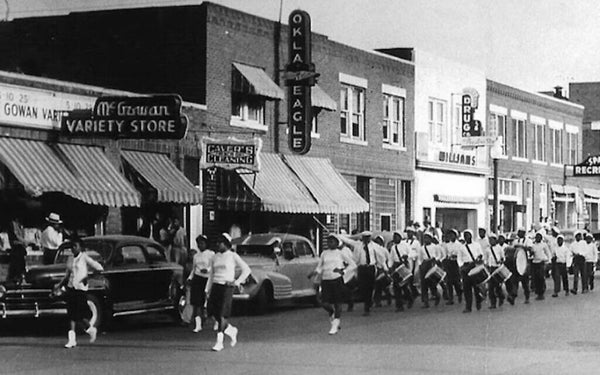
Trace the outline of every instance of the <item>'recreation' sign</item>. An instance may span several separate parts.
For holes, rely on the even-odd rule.
[[[259,137],[251,140],[242,140],[231,137],[224,139],[215,139],[207,137],[203,137],[200,143],[200,147],[202,151],[200,166],[202,169],[213,168],[221,168],[230,170],[241,169],[249,170],[258,172],[260,169],[260,153],[262,146],[262,141]]]
[[[143,139],[182,139],[186,135],[188,119],[181,112],[182,98],[178,95],[170,94],[139,97],[131,97],[111,96],[97,98],[92,111],[76,111],[66,112],[61,119],[61,130],[63,134],[76,137],[97,137]]]
[[[573,166],[573,177],[600,176],[600,155],[595,156],[587,156],[586,160],[579,164]]]
[[[288,144],[291,151],[298,154],[305,154],[310,150],[311,144],[312,111],[311,98],[311,88],[315,83],[316,74],[312,63],[311,40],[311,23],[309,14],[305,11],[295,10],[290,14],[289,19],[290,32],[289,37],[289,62],[286,68],[285,76],[288,87]]]

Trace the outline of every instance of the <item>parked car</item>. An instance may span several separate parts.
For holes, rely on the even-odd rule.
[[[234,294],[234,300],[250,301],[254,313],[264,313],[272,304],[282,301],[289,301],[299,298],[310,298],[316,300],[316,292],[312,280],[306,276],[316,268],[319,259],[314,246],[307,238],[297,235],[281,233],[269,233],[265,234],[251,234],[234,239],[232,243],[237,253],[248,263],[252,272],[247,282],[238,290]]]
[[[183,268],[178,264],[167,262],[164,249],[161,245],[147,238],[121,235],[85,237],[81,242],[89,255],[103,265],[105,271],[89,276],[89,285],[88,302],[92,315],[90,320],[96,327],[109,322],[113,317],[160,311],[172,311],[175,317],[179,316],[179,304],[182,294],[181,289]],[[65,264],[72,251],[72,243],[66,242],[59,249],[55,258],[54,264],[34,266],[28,270],[22,283],[6,283],[0,286],[0,317],[5,319],[20,316],[42,317],[49,315],[66,315],[66,304],[52,289],[65,275]]]

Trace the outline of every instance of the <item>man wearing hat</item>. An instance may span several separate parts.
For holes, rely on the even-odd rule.
[[[390,250],[389,264],[392,270],[396,270],[402,265],[410,270],[408,261],[410,249],[407,243],[402,240],[402,234],[400,230],[396,230],[393,234],[392,244]],[[409,285],[412,281],[401,280],[397,273],[393,273],[392,277],[393,281],[393,287],[395,302],[396,312],[403,311],[404,309],[403,304],[403,300],[407,300],[408,308],[412,307],[414,300]],[[403,281],[404,285],[400,285]]]
[[[376,281],[374,289],[374,302],[376,307],[381,307],[382,294],[387,300],[388,306],[391,305],[391,295],[390,291],[388,287],[392,278],[388,277],[387,271],[380,267],[378,267],[376,274]],[[390,252],[385,246],[385,238],[381,235],[377,235],[373,241],[376,245],[377,257],[378,259],[382,259],[384,264],[389,265]]]
[[[368,231],[361,232],[361,241],[354,241],[346,237],[341,237],[342,242],[350,246],[353,250],[355,263],[357,264],[357,276],[359,293],[364,304],[364,316],[369,316],[373,301],[373,294],[375,282],[376,271],[377,267],[387,270],[387,265],[381,260],[377,256],[376,244],[371,241],[372,233]]]
[[[54,259],[58,251],[59,246],[63,243],[63,235],[60,229],[60,225],[63,223],[59,215],[53,212],[46,218],[48,224],[42,233],[41,238],[41,246],[43,250],[43,264],[54,264]]]
[[[583,239],[583,234],[580,230],[576,231],[574,236],[575,240],[571,245],[571,251],[573,255],[573,271],[574,275],[573,288],[570,293],[577,294],[579,280],[581,279],[582,294],[587,292],[587,280],[588,280],[585,255],[587,251],[586,247],[586,243]]]
[[[563,288],[565,292],[565,295],[569,295],[569,290],[567,270],[567,262],[571,255],[570,249],[564,245],[564,236],[560,233],[556,239],[556,244],[551,248],[552,258],[552,273],[554,284],[554,292],[552,297],[558,297],[558,293],[560,290],[560,283],[562,279]]]
[[[445,270],[447,273],[447,288],[448,298],[447,305],[454,305],[454,299],[453,295],[455,291],[458,298],[458,303],[462,303],[462,295],[463,291],[462,286],[459,266],[457,260],[459,254],[462,250],[463,245],[458,240],[459,234],[456,229],[451,229],[446,234],[447,241],[446,246],[446,250],[444,262],[443,262]]]
[[[484,261],[487,266],[490,273],[491,274],[503,264],[504,260],[504,237],[501,236],[502,243],[499,243],[498,236],[492,232],[489,236],[489,241],[490,247],[484,250]],[[502,305],[505,297],[502,289],[502,285],[490,277],[489,286],[490,309],[496,309],[497,302]]]
[[[408,226],[405,231],[407,236],[406,241],[410,249],[409,254],[409,262],[411,270],[413,274],[413,281],[410,286],[414,297],[419,296],[418,287],[420,284],[420,278],[418,273],[417,260],[417,255],[421,246],[420,241],[416,238],[416,234],[415,230],[413,226]]]
[[[545,234],[542,228],[536,232],[534,242],[531,248],[532,260],[532,275],[534,290],[537,295],[536,300],[543,300],[546,287],[545,282],[545,266],[551,257],[551,252],[546,243],[542,241]]]
[[[476,303],[476,307],[479,311],[481,308],[482,298],[480,294],[475,291],[476,286],[468,275],[471,270],[479,263],[483,262],[483,254],[480,245],[473,241],[473,234],[471,230],[465,230],[463,233],[465,243],[462,248],[457,259],[460,268],[463,281],[463,285],[466,305],[465,306],[464,313],[469,313],[472,311],[473,295],[475,295]]]
[[[592,234],[588,232],[585,236],[585,240],[586,244],[585,246],[586,250],[584,255],[586,263],[587,285],[589,290],[594,290],[594,276],[595,266],[598,260],[598,249],[596,243]]]
[[[435,284],[426,279],[427,272],[434,266],[441,257],[439,247],[433,244],[432,243],[433,237],[432,232],[428,231],[423,234],[423,244],[419,250],[418,255],[419,272],[421,280],[421,297],[423,304],[423,308],[429,308],[429,293],[430,291],[435,300],[436,307],[440,301],[440,294],[437,290],[437,284]]]

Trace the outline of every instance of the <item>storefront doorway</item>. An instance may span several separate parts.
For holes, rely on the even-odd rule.
[[[477,228],[477,211],[473,209],[445,208],[436,208],[435,217],[435,223],[441,223],[442,228],[447,229],[456,229],[460,231],[471,229],[473,230]]]

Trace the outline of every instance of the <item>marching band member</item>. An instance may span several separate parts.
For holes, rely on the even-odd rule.
[[[341,242],[337,236],[330,234],[327,238],[327,249],[322,251],[317,267],[313,273],[320,275],[321,279],[321,302],[324,309],[328,312],[331,322],[330,335],[336,334],[340,327],[341,309],[341,305],[344,299],[344,284],[343,277],[344,273],[354,270],[356,266],[353,259],[339,249]]]
[[[475,267],[477,263],[481,263],[483,256],[480,245],[472,242],[473,234],[471,230],[464,230],[463,235],[465,242],[457,258],[458,263],[460,267],[462,278],[466,305],[465,306],[464,313],[468,313],[472,312],[473,294],[475,294],[476,302],[476,308],[480,311],[482,299],[479,293],[475,293],[475,286],[468,275],[469,271]]]
[[[477,241],[479,244],[483,253],[485,254],[489,249],[491,247],[490,242],[487,236],[486,235],[486,229],[481,227],[478,230],[478,237]]]
[[[519,283],[522,285],[524,292],[525,299],[524,303],[529,305],[530,291],[530,269],[524,275],[520,275],[515,269],[513,276],[513,280],[511,298],[509,302],[514,305],[514,301],[518,295]],[[526,254],[530,254],[533,243],[530,238],[526,237],[526,231],[524,227],[520,227],[517,232],[517,238],[514,242],[515,249],[520,247],[525,250]]]
[[[432,244],[433,235],[428,231],[423,234],[423,245],[420,247],[418,255],[419,272],[421,279],[421,297],[423,304],[423,308],[429,308],[429,291],[430,291],[435,300],[435,306],[439,304],[441,296],[437,289],[437,285],[435,285],[431,282],[425,279],[427,273],[436,263],[440,257],[440,253],[437,246]]]
[[[196,238],[197,249],[193,257],[193,267],[187,280],[191,288],[190,299],[190,303],[193,307],[193,315],[195,322],[195,327],[192,332],[200,332],[202,329],[202,319],[206,319],[205,303],[206,301],[206,288],[210,271],[210,263],[215,253],[207,248],[208,246],[208,238],[200,233]]]
[[[569,290],[567,268],[567,262],[571,255],[570,250],[564,243],[564,236],[560,233],[556,239],[556,244],[551,247],[552,259],[552,273],[554,284],[554,293],[551,297],[557,297],[560,290],[560,282],[562,281],[564,291],[567,296],[569,295]]]
[[[585,247],[587,251],[585,252],[586,272],[588,277],[587,282],[588,290],[594,290],[594,276],[595,266],[597,262],[598,258],[598,249],[595,242],[592,234],[588,232],[585,236],[585,240],[586,244]]]
[[[453,292],[456,292],[458,300],[458,304],[462,302],[462,294],[463,292],[461,282],[460,269],[457,260],[463,246],[458,240],[459,234],[456,229],[452,229],[446,233],[448,241],[446,245],[446,256],[444,262],[445,270],[447,273],[447,286],[448,298],[447,305],[454,305]]]
[[[391,294],[388,287],[391,281],[386,271],[382,267],[378,267],[376,274],[376,281],[374,291],[374,297],[375,307],[381,307],[382,296],[384,293],[388,303],[388,306],[391,305]],[[382,235],[377,235],[373,241],[377,245],[376,250],[378,259],[383,259],[382,263],[389,265],[390,251],[385,247],[384,239]]]
[[[228,322],[231,310],[234,287],[240,287],[243,282],[250,276],[251,270],[244,260],[236,253],[232,250],[231,237],[228,233],[222,233],[218,238],[216,242],[217,248],[217,253],[212,257],[209,269],[210,270],[206,288],[208,296],[208,313],[215,318],[218,323],[218,330],[216,343],[211,350],[216,351],[221,351],[223,347],[224,334],[230,337],[232,347],[236,345],[237,339],[238,329]],[[238,278],[235,278],[235,273],[236,267],[241,269],[241,273]]]
[[[551,256],[550,250],[545,242],[542,242],[544,235],[543,230],[540,230],[536,233],[534,242],[531,248],[532,258],[532,275],[534,290],[537,295],[536,300],[543,300],[546,287],[545,282],[545,264],[550,260]]]
[[[353,298],[354,293],[357,288],[358,283],[356,273],[354,276],[345,282],[345,291],[347,307],[347,312],[352,312],[354,307],[354,303]],[[354,254],[352,250],[348,246],[341,242],[340,238],[348,233],[343,230],[337,238],[340,242],[341,249],[339,250],[354,261]]]
[[[420,281],[418,273],[417,260],[417,256],[419,249],[421,245],[418,239],[415,237],[416,233],[414,227],[408,226],[405,231],[407,235],[406,241],[409,246],[410,250],[409,255],[409,262],[411,266],[411,271],[413,274],[413,280],[410,286],[414,298],[419,295],[418,288]]]
[[[488,267],[490,274],[503,264],[504,260],[504,236],[496,236],[493,232],[489,236],[489,242],[490,246],[484,252],[484,262]],[[505,297],[502,288],[502,284],[490,278],[489,287],[490,309],[496,309],[497,299],[500,307],[502,305]]]
[[[391,246],[389,264],[393,270],[394,270],[403,265],[408,268],[410,264],[408,260],[409,256],[410,248],[406,242],[402,241],[402,233],[398,230],[393,233],[393,242]],[[395,302],[396,312],[402,311],[404,310],[403,303],[403,299],[407,301],[407,307],[411,308],[413,304],[414,300],[412,293],[408,284],[400,286],[401,281],[397,274],[393,275],[393,287]]]
[[[586,266],[585,262],[586,244],[582,239],[582,231],[575,231],[575,241],[571,245],[571,251],[573,255],[573,271],[574,275],[573,288],[570,293],[577,294],[579,279],[581,279],[582,293],[587,293],[587,283],[588,279]]]

